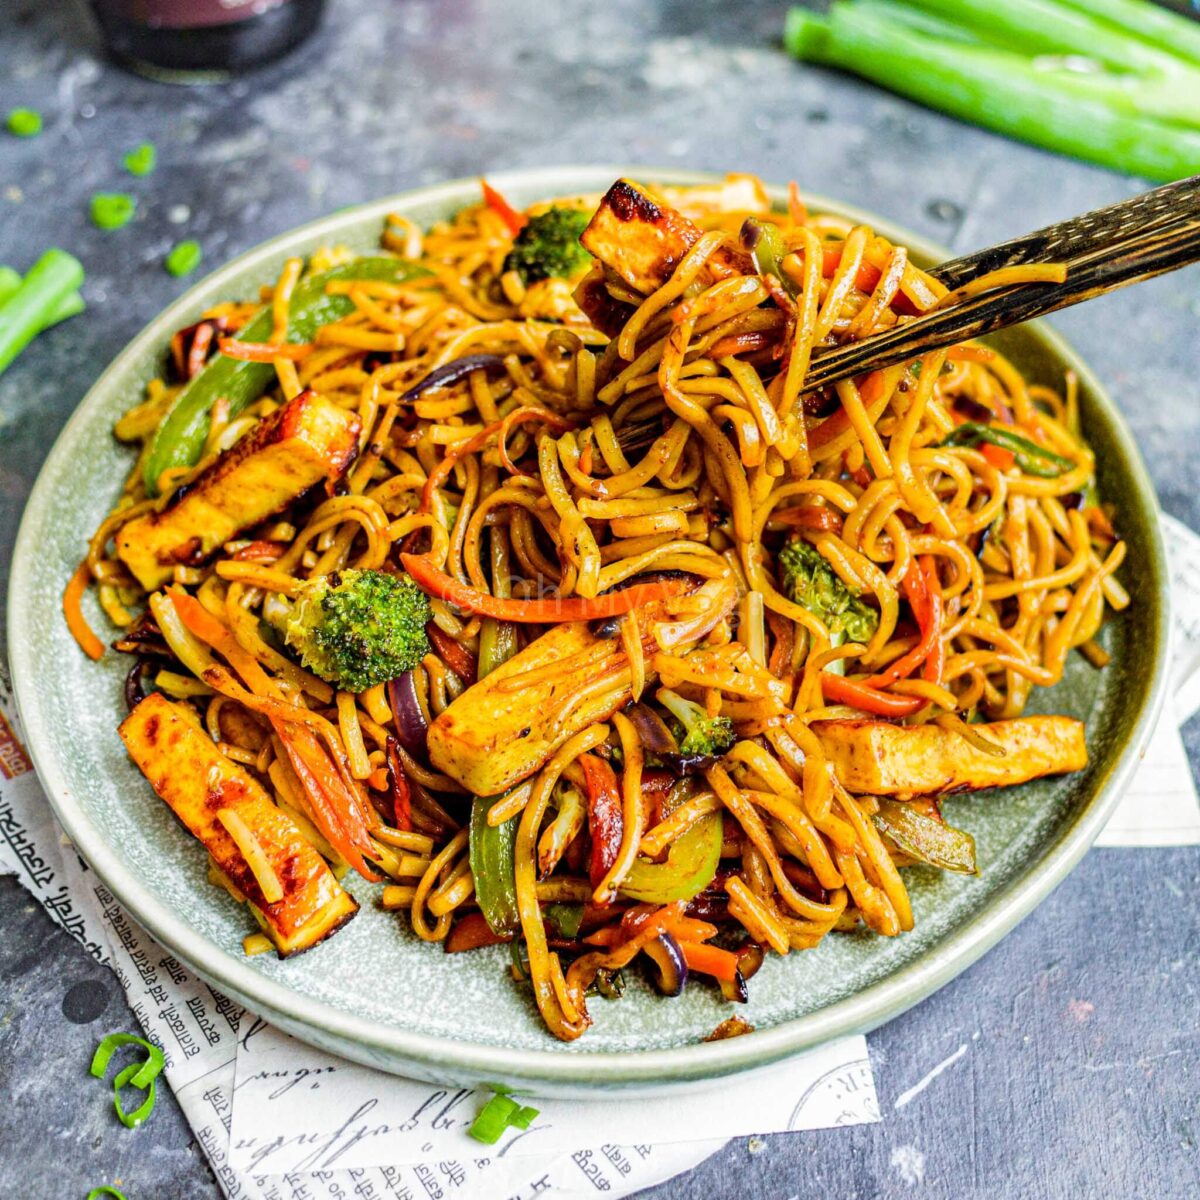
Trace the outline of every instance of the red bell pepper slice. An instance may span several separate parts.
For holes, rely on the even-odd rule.
[[[580,757],[587,796],[587,817],[592,846],[589,868],[589,877],[593,887],[598,887],[616,860],[623,836],[622,797],[616,776],[608,762],[596,755],[587,754]]]
[[[912,715],[927,702],[919,697],[897,696],[878,690],[862,681],[857,681],[822,670],[820,677],[822,691],[826,700],[835,703],[844,704],[877,715],[890,718],[900,718]]]

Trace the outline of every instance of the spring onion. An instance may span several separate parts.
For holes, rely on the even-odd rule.
[[[129,223],[136,211],[136,199],[126,193],[98,193],[92,197],[90,204],[90,213],[93,224],[104,230],[115,230]]]
[[[0,374],[4,371],[31,340],[52,322],[61,307],[83,282],[85,272],[78,260],[63,250],[53,248],[45,253],[29,271],[16,289],[0,306]]]
[[[113,1104],[117,1115],[122,1124],[131,1129],[136,1128],[148,1118],[156,1104],[156,1079],[152,1077],[144,1087],[146,1094],[145,1098],[139,1106],[131,1112],[125,1111],[121,1099],[121,1090],[125,1087],[134,1087],[141,1090],[143,1086],[133,1082],[144,1071],[146,1064],[134,1063],[122,1070],[113,1080]]]
[[[1178,58],[1200,66],[1200,26],[1154,4],[1148,4],[1140,0],[1061,0],[1068,7],[1082,10],[1098,21],[1107,23],[1127,35],[1170,52]]]
[[[510,1126],[526,1131],[539,1114],[538,1109],[522,1105],[507,1095],[499,1093],[491,1097],[468,1130],[469,1134],[477,1140],[486,1144],[495,1144]]]
[[[140,1045],[147,1053],[147,1057],[134,1065],[137,1069],[127,1081],[137,1088],[146,1088],[162,1070],[165,1064],[163,1052],[158,1046],[144,1038],[129,1033],[115,1033],[107,1036],[99,1043],[90,1065],[90,1075],[103,1079],[114,1054],[119,1048],[128,1045]]]
[[[974,422],[965,422],[957,427],[941,444],[945,446],[977,446],[984,443],[996,446],[1011,453],[1015,462],[1024,473],[1043,478],[1056,478],[1076,465],[1073,461],[1010,431]]]
[[[186,240],[179,243],[171,249],[164,259],[165,269],[172,275],[178,277],[186,276],[197,269],[203,257],[202,248],[196,240]]]
[[[136,177],[142,177],[151,173],[156,165],[156,148],[153,143],[146,142],[140,145],[125,155],[122,160],[124,168],[132,175]]]
[[[528,1130],[534,1120],[539,1114],[540,1110],[529,1106],[522,1106],[517,1111],[509,1120],[509,1124],[514,1127],[524,1130]]]
[[[496,1143],[507,1129],[511,1120],[520,1110],[520,1104],[506,1095],[493,1095],[471,1124],[468,1131],[470,1136],[483,1143],[491,1145]]]
[[[44,328],[48,328],[83,311],[86,306],[82,296],[78,291],[71,291],[51,313]],[[0,264],[0,308],[18,290],[22,281],[21,275],[14,268]]]
[[[776,224],[751,217],[744,222],[741,232],[742,242],[750,252],[756,271],[761,275],[771,275],[779,279],[789,294],[795,296],[797,290],[793,281],[782,272],[781,263],[786,253],[782,232]]]
[[[1200,78],[1194,61],[1175,52],[1161,26],[1169,18],[1180,27],[1179,43],[1191,52],[1196,32],[1184,18],[1173,18],[1149,4],[1100,0],[1104,13],[1094,17],[1092,0],[1020,0],[999,5],[981,0],[917,0],[917,7],[871,0],[864,3],[836,0],[826,17],[797,7],[788,13],[784,46],[798,58],[850,70],[929,106],[1009,135],[1118,170],[1158,180],[1178,179],[1200,171]],[[1153,42],[1124,34],[1140,10],[1157,12]]]
[[[10,133],[19,137],[29,138],[37,135],[43,130],[43,119],[40,113],[34,109],[23,107],[18,107],[10,111],[7,117],[6,126]]]
[[[485,616],[481,623],[477,664],[477,678],[481,679],[516,654],[519,649],[516,624]],[[510,589],[511,575],[509,563],[509,546],[506,531],[498,526],[489,530],[489,541],[492,587],[493,593],[502,598],[508,598],[511,594]]]

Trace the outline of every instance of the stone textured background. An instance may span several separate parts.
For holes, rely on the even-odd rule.
[[[335,208],[426,182],[529,164],[627,162],[747,170],[848,199],[964,252],[1137,192],[1145,184],[1027,148],[925,111],[855,80],[790,62],[776,46],[784,5],[667,0],[535,3],[506,0],[333,0],[323,33],[288,61],[221,88],[179,89],[139,80],[102,62],[83,8],[62,0],[0,0],[0,108],[29,104],[48,115],[46,133],[30,142],[0,136],[0,260],[25,269],[47,244],[67,246],[87,264],[89,313],[42,337],[0,381],[0,594],[23,502],[57,429],[122,344],[186,285],[161,270],[161,255],[182,236],[199,238],[211,268],[269,236]],[[958,981],[869,1039],[885,1121],[878,1126],[735,1142],[689,1175],[646,1194],[664,1200],[925,1197],[1186,1197],[1198,1194],[1197,891],[1200,849],[1094,852],[1033,916]],[[131,1200],[207,1200],[220,1194],[171,1097],[163,1095],[151,1123],[132,1135],[117,1125],[85,1073],[97,1036],[132,1022],[114,981],[34,908],[11,880],[0,880],[7,921],[0,962],[0,1191],[27,1200],[81,1197],[100,1179],[120,1177]],[[1200,271],[1194,268],[1055,317],[1109,385],[1133,426],[1167,511],[1200,529],[1196,458],[1200,445]],[[87,200],[95,190],[130,190],[141,198],[137,220],[123,231],[101,233],[88,222]],[[135,182],[119,171],[119,155],[146,138],[158,143],[158,172]],[[897,1098],[961,1046],[966,1050],[925,1091],[896,1109]],[[1200,722],[1185,731],[1194,768],[1200,761]]]

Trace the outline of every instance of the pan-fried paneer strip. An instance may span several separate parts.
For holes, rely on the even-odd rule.
[[[497,795],[536,772],[562,744],[589,726],[605,720],[631,700],[633,672],[623,637],[610,629],[583,621],[557,625],[459,696],[429,727],[428,748],[432,764],[480,796]],[[678,618],[681,601],[704,605],[706,610],[698,626],[689,630],[689,640],[700,639],[731,611],[737,594],[731,585],[712,580],[691,596],[673,597],[635,609],[642,656],[641,667],[647,686],[656,678],[649,661],[659,648],[656,625],[669,630],[671,618]]]
[[[139,703],[119,728],[129,754],[159,795],[206,848],[214,863],[251,905],[282,958],[307,950],[333,933],[356,914],[359,905],[340,885],[327,864],[254,778],[222,754],[188,711],[154,692]]]
[[[995,754],[978,748],[954,730],[933,725],[906,726],[871,720],[835,720],[815,722],[811,725],[843,786],[852,793],[878,795],[910,795],[935,794],[1013,785],[1047,775],[1060,774],[1082,769],[1088,762],[1083,723],[1065,716],[1032,716],[972,726],[972,730],[1004,752]]]
[[[170,580],[176,565],[196,565],[238,534],[278,512],[316,483],[337,481],[356,456],[360,423],[358,416],[307,390],[267,417],[190,482],[175,491],[160,511],[149,513],[124,525],[116,537],[117,554],[147,591],[154,590]]]
[[[636,292],[646,296],[668,281],[681,259],[702,235],[703,230],[681,213],[654,199],[644,190],[629,180],[620,179],[608,190],[580,239],[587,250]],[[754,273],[754,266],[747,254],[723,245],[708,258],[705,271],[715,280],[731,275]]]

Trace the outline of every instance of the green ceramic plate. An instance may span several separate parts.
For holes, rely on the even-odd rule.
[[[758,1032],[714,1044],[697,1044],[730,1010],[705,986],[666,1001],[637,985],[619,1003],[593,1002],[594,1028],[572,1047],[557,1043],[544,1031],[527,992],[511,985],[504,948],[451,957],[410,935],[400,920],[373,907],[371,885],[355,885],[364,913],[324,947],[292,962],[243,957],[239,944],[249,928],[244,911],[205,881],[206,858],[127,760],[114,728],[123,714],[120,682],[128,664],[113,654],[93,665],[75,647],[59,614],[60,591],[130,466],[129,452],[114,441],[110,428],[160,369],[170,335],[218,299],[249,296],[275,276],[284,258],[339,241],[364,251],[376,245],[385,213],[400,210],[425,226],[476,199],[478,182],[470,179],[415,191],[326,218],[271,240],[206,278],[150,324],[101,376],[55,444],[28,503],[13,562],[8,638],[18,702],[40,777],[62,824],[86,859],[130,913],[166,947],[215,986],[294,1035],[335,1053],[398,1073],[446,1082],[501,1081],[556,1095],[594,1095],[598,1089],[656,1089],[760,1066],[841,1034],[869,1029],[906,1009],[954,977],[1028,913],[1072,867],[1096,836],[1147,741],[1156,712],[1167,642],[1167,579],[1153,488],[1124,422],[1087,367],[1052,332],[1031,325],[996,339],[1030,377],[1057,385],[1069,368],[1080,376],[1082,410],[1105,496],[1118,504],[1130,553],[1122,575],[1136,597],[1130,611],[1104,628],[1112,664],[1097,672],[1075,657],[1064,683],[1034,701],[1037,710],[1067,712],[1086,720],[1092,763],[1083,773],[951,803],[951,819],[974,832],[984,872],[977,879],[909,871],[917,928],[897,940],[861,935],[831,936],[815,951],[771,959],[753,981],[751,1003],[740,1010]],[[495,183],[520,205],[561,194],[602,191],[620,173],[671,183],[703,182],[707,176],[647,168],[586,167],[533,170],[495,177]],[[865,220],[930,263],[946,256],[907,233],[833,202],[817,201],[814,206]],[[106,624],[94,608],[88,613],[99,630]]]

